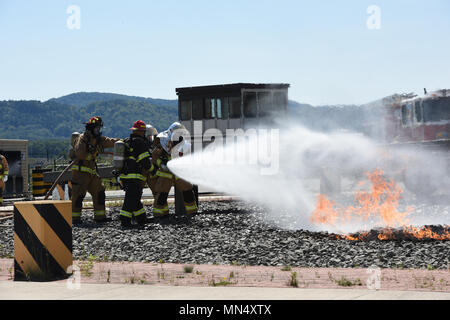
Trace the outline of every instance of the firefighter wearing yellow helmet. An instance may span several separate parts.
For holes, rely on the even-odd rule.
[[[154,189],[155,189],[156,197],[154,198],[153,211],[153,216],[158,218],[167,216],[169,214],[168,201],[167,203],[168,194],[172,186],[174,186],[182,193],[186,212],[189,217],[197,213],[197,206],[194,195],[192,184],[172,174],[167,167],[167,162],[171,160],[171,155],[172,149],[180,143],[183,139],[182,134],[177,140],[178,133],[181,133],[187,129],[178,122],[174,122],[167,130],[160,133],[156,136],[155,143],[155,147],[152,153],[152,162],[157,168],[156,174],[157,178]]]
[[[85,124],[87,129],[74,141],[73,152],[75,158],[75,162],[72,168],[72,219],[73,223],[81,223],[81,217],[83,199],[88,191],[91,194],[94,208],[94,221],[101,222],[107,221],[105,209],[105,188],[97,170],[97,166],[96,162],[98,155],[102,153],[105,148],[110,148],[114,147],[114,143],[120,139],[110,138],[102,136],[102,132],[103,122],[101,117],[96,116],[91,118]]]

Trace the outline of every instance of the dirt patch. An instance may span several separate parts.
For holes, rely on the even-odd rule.
[[[343,288],[365,289],[369,287],[384,290],[402,290],[450,292],[450,270],[402,269],[325,268],[301,268],[286,266],[273,267],[267,266],[221,265],[208,265],[157,263],[113,262],[102,262],[91,260],[74,262],[76,273],[82,283],[104,283],[179,286],[227,286],[250,287],[271,287],[326,288],[330,289]],[[0,281],[12,281],[14,273],[13,266],[13,259],[0,259]]]

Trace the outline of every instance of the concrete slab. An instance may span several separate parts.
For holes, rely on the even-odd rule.
[[[81,284],[80,289],[68,288],[67,281],[40,283],[22,282],[0,281],[0,300],[450,300],[450,293],[438,292],[394,291],[357,290],[347,289],[313,289],[279,288],[231,287],[189,287],[119,284]]]
[[[438,292],[392,291],[359,290],[345,289],[307,289],[285,288],[272,288],[228,287],[224,288],[206,287],[173,287],[163,286],[119,284],[82,284],[79,289],[69,289],[66,282],[37,283],[0,281],[0,300],[7,300],[114,300],[337,300],[450,300],[450,293]]]

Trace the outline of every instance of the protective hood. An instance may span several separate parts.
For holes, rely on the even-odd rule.
[[[161,145],[166,152],[170,154],[169,143],[171,141],[170,138],[170,131],[168,130],[162,132],[157,135],[157,138],[159,138],[160,142]]]

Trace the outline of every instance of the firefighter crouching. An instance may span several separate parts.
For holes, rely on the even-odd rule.
[[[148,147],[150,154],[152,154],[155,148],[155,143],[156,137],[158,134],[158,132],[156,128],[149,124],[147,124],[146,127],[146,131],[145,135],[147,139]],[[154,198],[156,198],[157,195],[155,189],[156,184],[158,176],[156,174],[156,167],[154,167],[154,170],[148,172],[147,177],[147,184],[151,191]]]
[[[2,155],[0,153],[0,205],[4,204],[3,203],[3,193],[5,189],[5,183],[7,182],[8,178],[9,171],[8,164],[6,158]]]
[[[99,116],[94,116],[86,124],[86,130],[74,141],[72,155],[76,159],[72,169],[72,219],[73,223],[81,223],[82,204],[87,192],[91,193],[94,209],[94,221],[101,222],[107,221],[105,209],[105,188],[97,170],[97,165],[96,160],[98,155],[103,152],[104,148],[112,148],[119,139],[104,137],[100,134],[103,126],[103,121]]]
[[[120,179],[122,185],[125,192],[124,202],[120,214],[121,225],[125,227],[131,226],[131,222],[133,217],[138,224],[142,224],[146,222],[146,213],[141,200],[143,189],[147,180],[148,172],[154,169],[151,161],[148,142],[145,136],[146,130],[146,125],[143,121],[139,120],[134,123],[133,128],[130,128],[133,132],[130,137],[124,140],[125,146],[125,151],[124,164],[121,172]]]
[[[153,212],[153,216],[157,218],[167,216],[169,213],[168,202],[167,203],[168,194],[172,186],[175,186],[182,193],[187,216],[191,216],[197,213],[197,206],[193,191],[193,185],[190,183],[172,174],[167,167],[167,163],[171,158],[171,153],[173,148],[183,140],[173,141],[172,140],[175,130],[187,130],[180,123],[176,122],[169,127],[169,129],[157,135],[155,142],[155,147],[152,156],[152,162],[157,168],[156,174],[157,178],[155,188],[156,197],[154,199]]]

